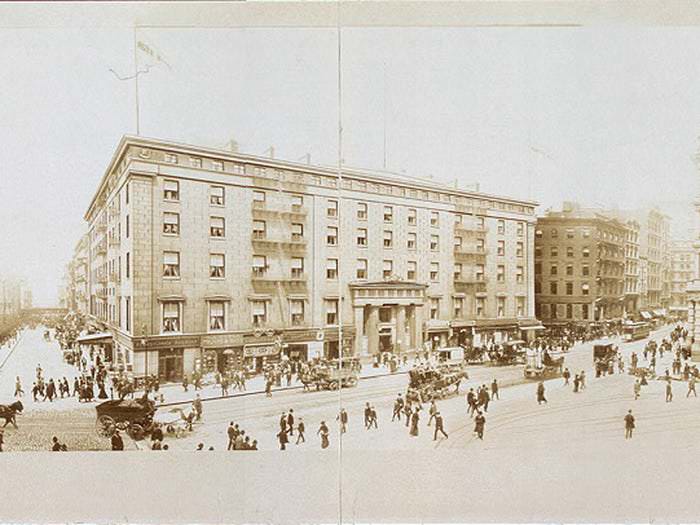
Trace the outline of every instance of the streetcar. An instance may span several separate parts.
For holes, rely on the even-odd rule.
[[[635,322],[624,325],[623,332],[623,339],[628,342],[646,338],[650,335],[651,329],[648,323],[642,322]]]

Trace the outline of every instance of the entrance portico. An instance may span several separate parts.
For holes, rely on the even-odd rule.
[[[353,316],[356,331],[355,346],[355,355],[373,355],[383,351],[401,352],[419,347],[422,342],[423,318],[423,306],[425,302],[425,292],[427,285],[395,279],[376,282],[351,283],[350,288],[352,296]]]

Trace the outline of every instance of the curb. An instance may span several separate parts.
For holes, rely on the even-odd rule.
[[[24,337],[25,335],[25,330],[22,330],[21,336],[18,339],[10,350],[5,358],[0,365],[0,371],[1,371],[6,363],[13,354],[17,347]]]
[[[216,396],[204,398],[201,399],[202,402],[252,396],[257,395],[264,394],[265,390],[252,390],[250,391],[239,392],[225,396]],[[385,373],[362,377],[358,377],[358,381],[382,377],[402,375],[408,373],[408,371],[400,371],[402,372],[389,373]],[[191,404],[193,400],[188,400],[186,401],[178,401],[168,402],[156,405],[156,408],[170,407],[174,406]],[[303,385],[296,385],[294,386],[279,387],[272,390],[272,392],[280,392],[304,389]]]

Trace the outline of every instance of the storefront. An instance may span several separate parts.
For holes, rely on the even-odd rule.
[[[276,343],[262,343],[260,344],[251,344],[243,346],[243,356],[246,367],[253,369],[257,372],[261,372],[266,365],[276,363],[280,361],[280,345]]]
[[[483,346],[489,344],[502,344],[510,341],[522,339],[520,331],[520,327],[515,319],[488,319],[484,320],[477,320],[476,323],[474,337],[474,346]]]
[[[449,339],[449,346],[457,346],[472,347],[474,343],[474,321],[465,321],[457,320],[450,323],[451,331],[451,335]]]
[[[450,322],[446,320],[431,319],[425,322],[424,338],[424,342],[428,344],[431,350],[437,350],[438,348],[447,346],[450,335]]]
[[[242,334],[210,334],[201,336],[201,356],[195,359],[195,369],[200,370],[204,373],[224,373],[242,367],[244,362],[243,353],[244,338]]]

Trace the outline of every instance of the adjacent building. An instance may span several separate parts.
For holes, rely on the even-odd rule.
[[[64,284],[62,293],[61,306],[70,310],[85,314],[89,311],[88,296],[88,235],[83,235],[77,243],[74,249],[73,256],[66,268],[64,279]]]
[[[626,217],[636,220],[640,224],[639,237],[639,250],[640,256],[646,259],[647,274],[646,293],[640,296],[641,301],[640,308],[656,312],[660,315],[664,313],[670,303],[671,287],[669,248],[670,244],[670,218],[655,208],[624,211]]]
[[[14,329],[19,319],[19,316],[23,308],[31,307],[31,291],[22,279],[14,277],[0,278],[0,334],[6,329]],[[27,307],[27,301],[29,301],[29,305]]]
[[[155,373],[165,380],[175,380],[194,370],[211,371],[244,361],[259,367],[264,360],[326,358],[342,355],[372,356],[382,351],[404,352],[428,344],[525,337],[540,325],[535,318],[534,273],[535,203],[462,190],[406,176],[349,169],[341,171],[211,149],[125,136],[120,143],[86,213],[86,306],[92,321],[103,326],[115,359],[138,375]]]
[[[685,317],[688,309],[688,298],[686,292],[686,288],[694,277],[694,263],[695,253],[692,241],[675,241],[671,243],[671,248],[669,253],[670,259],[670,273],[671,277],[669,309],[670,313]]]
[[[565,202],[561,211],[550,211],[545,216],[538,218],[535,237],[535,276],[536,316],[546,324],[585,322],[620,319],[625,315],[627,271],[628,258],[633,258],[633,253],[627,248],[634,243],[634,237],[630,235],[626,224],[594,210],[582,208],[575,203]]]

